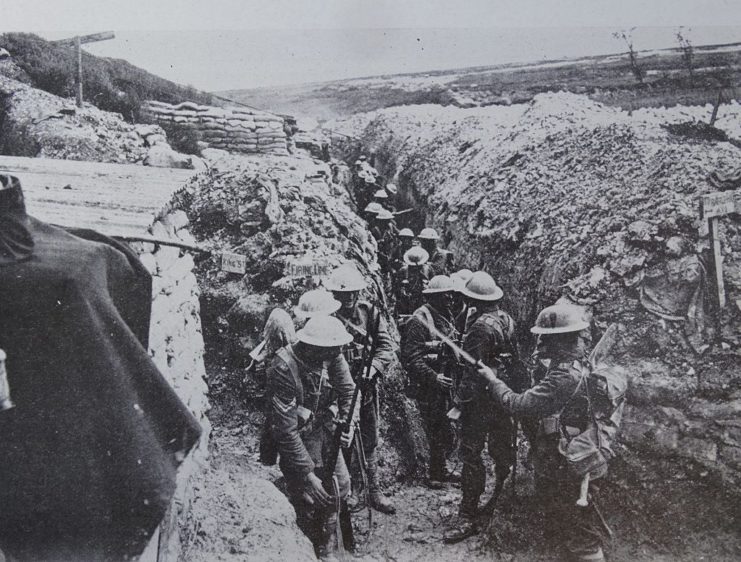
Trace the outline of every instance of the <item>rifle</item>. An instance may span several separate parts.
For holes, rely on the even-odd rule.
[[[375,305],[371,310],[371,316],[374,320],[374,326],[372,331],[368,331],[364,336],[361,360],[356,367],[357,372],[353,373],[356,383],[348,413],[344,419],[339,420],[331,441],[325,465],[322,484],[326,492],[334,497],[339,507],[339,493],[337,480],[334,474],[337,461],[340,454],[342,435],[349,430],[355,417],[355,412],[359,405],[361,386],[367,386],[363,382],[369,377],[372,359],[377,347],[378,333],[380,322],[380,310],[377,314]],[[338,543],[342,541],[341,536],[338,536]]]

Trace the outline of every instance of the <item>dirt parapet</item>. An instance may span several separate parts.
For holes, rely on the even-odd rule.
[[[715,190],[706,180],[711,172],[735,169],[741,152],[732,143],[675,135],[664,126],[685,122],[702,115],[706,108],[647,109],[628,113],[573,94],[539,94],[530,105],[466,109],[419,106],[378,111],[364,125],[360,115],[347,124],[333,123],[331,129],[361,137],[366,151],[374,153],[379,170],[398,184],[406,198],[427,208],[428,222],[440,230],[459,267],[488,269],[506,290],[504,306],[518,320],[524,349],[532,343],[525,328],[532,324],[538,310],[564,295],[593,309],[598,330],[616,321],[622,333],[618,353],[633,377],[631,400],[634,406],[626,422],[625,440],[630,444],[692,459],[737,481],[741,442],[727,429],[741,422],[739,415],[726,410],[738,400],[741,387],[741,362],[737,356],[739,312],[735,306],[724,311],[720,345],[713,330],[714,302],[707,229],[698,212],[698,195]],[[727,217],[721,231],[727,295],[731,304],[741,297],[741,231],[735,218]],[[735,138],[741,112],[735,104],[722,107],[716,127]],[[683,415],[667,416],[663,408],[674,408]],[[712,414],[711,409],[722,406],[723,416]]]

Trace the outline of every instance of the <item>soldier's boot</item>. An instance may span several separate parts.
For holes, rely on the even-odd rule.
[[[378,473],[377,459],[375,453],[369,455],[367,459],[368,469],[368,482],[371,507],[382,513],[391,514],[395,514],[396,510],[393,504],[389,498],[385,497],[380,488]]]
[[[427,481],[427,485],[430,489],[439,490],[444,488],[444,483],[447,479],[447,472],[445,464],[445,457],[439,447],[430,447],[429,473],[429,477]]]
[[[478,533],[478,525],[476,520],[478,497],[472,498],[465,498],[460,507],[459,513],[453,523],[445,533],[443,539],[446,544],[454,544],[462,541]]]

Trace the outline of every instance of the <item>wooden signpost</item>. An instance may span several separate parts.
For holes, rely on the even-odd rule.
[[[741,212],[741,192],[733,191],[727,191],[702,195],[700,202],[700,214],[702,219],[708,221],[708,228],[712,249],[719,309],[718,320],[719,326],[721,311],[726,307],[726,299],[723,276],[721,243],[719,233],[719,223],[720,217]]]
[[[77,60],[77,80],[76,103],[77,107],[82,107],[83,99],[82,61],[82,44],[109,40],[115,38],[114,32],[103,32],[99,33],[55,41],[53,43],[60,46],[67,47],[72,47],[76,48]]]

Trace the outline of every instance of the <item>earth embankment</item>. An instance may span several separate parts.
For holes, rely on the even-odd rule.
[[[563,296],[592,308],[598,332],[617,322],[621,336],[615,356],[631,373],[631,388],[623,435],[628,446],[702,465],[725,479],[738,483],[741,466],[741,377],[737,301],[741,296],[741,231],[734,215],[722,220],[721,235],[727,298],[732,305],[720,312],[720,327],[714,321],[718,314],[713,267],[706,224],[698,213],[700,195],[717,190],[708,180],[712,173],[729,173],[739,163],[739,104],[722,105],[715,130],[701,122],[709,119],[711,107],[683,107],[627,111],[601,105],[584,96],[561,93],[539,95],[528,105],[466,109],[417,106],[389,109],[330,124],[331,129],[360,137],[366,152],[374,154],[379,171],[397,183],[407,201],[425,208],[428,223],[438,229],[460,268],[486,269],[503,285],[506,295],[502,305],[518,320],[523,350],[533,345],[527,330],[539,310]],[[354,158],[356,146],[348,146],[348,158]]]

